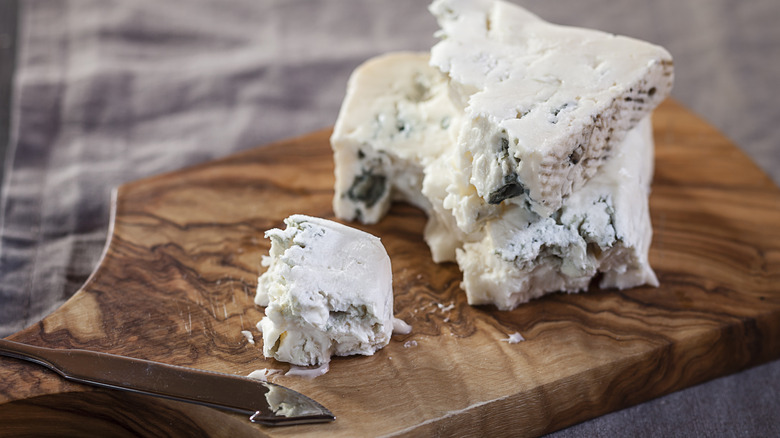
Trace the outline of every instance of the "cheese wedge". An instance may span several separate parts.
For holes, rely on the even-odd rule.
[[[336,168],[334,209],[338,217],[372,223],[380,220],[393,200],[405,200],[424,209],[429,218],[424,235],[435,261],[456,261],[464,275],[462,286],[471,304],[493,304],[507,310],[550,291],[584,291],[599,273],[602,287],[623,288],[658,283],[647,258],[652,232],[648,207],[649,182],[652,175],[653,147],[650,113],[670,92],[673,82],[673,61],[666,49],[645,42],[597,31],[550,24],[512,3],[490,0],[435,0],[430,7],[441,28],[431,54],[389,54],[366,62],[354,72],[331,140]]]
[[[259,277],[255,303],[265,307],[265,317],[257,324],[263,335],[263,352],[265,356],[298,365],[317,365],[329,362],[332,355],[371,355],[389,343],[393,328],[393,308],[392,275],[390,260],[379,238],[359,230],[328,220],[302,215],[294,215],[285,219],[286,230],[272,229],[265,233],[271,240],[270,254],[262,262],[269,269]]]
[[[614,153],[623,138],[669,94],[673,81],[673,58],[661,47],[638,40],[597,31],[547,23],[519,6],[502,1],[480,0],[436,0],[430,7],[441,28],[438,34],[441,39],[431,50],[431,64],[449,76],[451,88],[465,107],[465,115],[456,144],[458,165],[446,204],[452,209],[461,229],[468,232],[480,227],[479,222],[499,213],[501,204],[529,205],[534,212],[546,217],[558,210],[566,197],[584,185]]]

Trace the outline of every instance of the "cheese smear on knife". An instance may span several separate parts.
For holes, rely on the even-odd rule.
[[[323,364],[329,362],[332,355],[346,356],[355,354],[370,355],[388,344],[393,330],[393,308],[392,275],[390,260],[379,238],[359,230],[328,220],[302,215],[294,215],[285,219],[286,229],[271,229],[265,233],[271,240],[270,254],[262,260],[269,269],[259,277],[255,303],[266,307],[265,316],[257,325],[263,334],[264,356],[302,366]]]
[[[429,54],[395,53],[369,60],[353,73],[331,140],[336,168],[334,209],[338,217],[372,223],[382,218],[392,200],[405,200],[424,209],[429,218],[424,234],[435,262],[456,261],[464,275],[462,286],[471,304],[493,304],[504,311],[552,291],[585,291],[596,274],[601,274],[601,287],[624,288],[658,283],[647,258],[652,232],[647,204],[654,157],[650,112],[669,94],[673,77],[671,57],[664,49],[644,42],[599,32],[550,24],[516,6],[496,0],[436,0],[430,7],[442,27],[442,39]]]

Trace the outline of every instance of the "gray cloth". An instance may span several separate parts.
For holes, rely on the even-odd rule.
[[[428,50],[434,41],[435,20],[425,11],[426,1],[332,0],[320,2],[297,0],[256,0],[164,2],[153,0],[29,0],[22,3],[12,131],[0,204],[0,337],[38,321],[68,299],[94,269],[106,238],[110,190],[117,184],[219,157],[239,150],[333,125],[350,71],[369,56],[393,50]],[[707,0],[612,1],[602,0],[528,1],[521,2],[550,21],[592,27],[645,39],[667,46],[675,57],[677,78],[674,96],[728,134],[780,182],[780,157],[775,146],[780,133],[780,107],[775,102],[775,80],[780,74],[780,2],[769,0],[737,3]],[[668,435],[780,436],[780,362],[775,363],[699,386],[561,431],[559,436]]]
[[[371,2],[246,1],[189,1],[184,4],[154,1],[31,1],[23,3],[16,84],[15,141],[9,151],[3,195],[0,252],[0,335],[11,333],[37,321],[60,305],[81,285],[94,268],[106,238],[110,190],[121,183],[200,162],[239,150],[333,125],[350,72],[365,58],[389,50],[430,48],[434,20],[426,14],[409,14],[416,2],[393,2],[399,16],[380,26],[365,20],[345,20],[344,10],[353,16],[373,17]]]

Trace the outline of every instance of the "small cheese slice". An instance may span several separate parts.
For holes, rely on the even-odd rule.
[[[468,233],[479,228],[481,222],[501,212],[501,204],[529,205],[536,214],[548,217],[562,206],[566,197],[584,185],[614,153],[623,138],[669,94],[673,81],[672,58],[664,48],[638,40],[592,30],[557,25],[546,22],[518,6],[502,1],[480,0],[435,0],[429,8],[441,25],[440,40],[431,50],[431,64],[449,76],[451,88],[465,107],[465,115],[457,143],[456,166],[445,204],[451,208],[460,228]]]
[[[356,354],[371,355],[389,343],[393,328],[393,302],[391,262],[380,239],[362,231],[328,220],[302,215],[294,215],[285,219],[286,229],[271,229],[264,234],[271,240],[270,254],[262,262],[269,269],[259,277],[255,303],[265,307],[265,317],[257,324],[263,335],[263,352],[264,356],[302,366],[323,364],[329,362],[332,355],[346,356]]]

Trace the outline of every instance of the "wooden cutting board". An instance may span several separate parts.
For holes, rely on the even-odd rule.
[[[393,262],[396,315],[413,325],[412,334],[394,337],[389,345],[372,357],[335,358],[328,374],[313,380],[278,376],[274,381],[311,396],[332,410],[339,419],[331,424],[273,429],[251,424],[244,417],[204,407],[70,384],[41,367],[0,357],[0,435],[90,432],[99,435],[323,436],[418,435],[536,435],[558,429],[686,387],[780,357],[780,190],[727,139],[672,100],[659,107],[654,118],[657,159],[651,206],[655,234],[650,258],[662,285],[658,288],[643,287],[625,291],[596,290],[577,295],[553,294],[509,312],[468,306],[459,286],[459,271],[454,264],[435,265],[421,236],[426,217],[409,205],[396,205],[385,220],[374,226],[353,225],[381,237]],[[249,151],[200,166],[124,185],[117,190],[110,238],[100,266],[74,298],[41,322],[9,338],[41,346],[88,349],[243,375],[260,368],[288,369],[287,365],[263,358],[259,345],[251,345],[240,331],[253,331],[263,312],[252,303],[260,259],[270,248],[262,233],[295,212],[333,219],[331,206],[333,168],[327,130]],[[516,345],[501,341],[514,331],[527,339]]]

